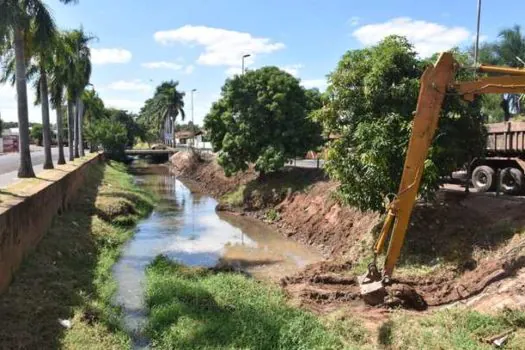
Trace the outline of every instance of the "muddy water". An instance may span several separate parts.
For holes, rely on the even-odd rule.
[[[151,215],[139,223],[134,236],[124,248],[119,262],[114,266],[113,273],[118,285],[116,301],[123,309],[126,327],[135,335],[135,348],[146,347],[147,341],[139,334],[146,320],[143,301],[144,297],[145,268],[157,255],[162,254],[188,265],[213,267],[219,263],[226,263],[247,271],[256,278],[274,280],[291,273],[304,265],[321,260],[321,255],[297,243],[287,239],[264,224],[249,218],[215,212],[216,201],[210,197],[192,192],[171,173],[168,167],[160,165],[145,165],[141,163],[136,166],[136,180],[138,184],[155,192],[159,198],[159,203]]]

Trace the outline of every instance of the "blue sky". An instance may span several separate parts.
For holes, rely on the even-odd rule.
[[[148,0],[80,0],[78,5],[66,6],[55,0],[48,0],[48,4],[59,26],[65,29],[74,29],[82,25],[86,31],[98,37],[92,45],[93,70],[92,81],[107,105],[137,112],[145,100],[152,95],[154,87],[164,80],[179,80],[181,90],[189,91],[195,87],[195,121],[201,123],[212,102],[218,98],[222,84],[227,77],[240,71],[241,57],[244,53],[253,55],[247,61],[248,70],[265,65],[276,65],[299,77],[305,86],[324,88],[326,84],[325,75],[331,71],[345,51],[373,44],[388,34],[402,34],[408,37],[423,56],[455,46],[465,46],[472,42],[475,29],[476,0],[287,0]],[[503,7],[500,1],[484,0],[481,33],[485,40],[495,39],[499,30],[520,22],[525,12],[525,1],[512,1],[512,6]],[[3,120],[16,121],[16,102],[13,88],[0,86],[0,112]],[[41,119],[39,107],[31,107],[29,120],[37,122]],[[187,117],[191,117],[189,93],[186,100]],[[34,92],[29,91],[32,100]]]

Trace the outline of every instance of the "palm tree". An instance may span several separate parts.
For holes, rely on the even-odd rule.
[[[0,48],[2,54],[5,54],[4,50],[11,51],[10,48],[14,51],[18,110],[20,161],[18,173],[18,177],[34,177],[34,173],[31,160],[29,142],[28,102],[27,97],[26,64],[25,50],[29,32],[32,27],[35,31],[35,37],[40,38],[44,38],[54,23],[52,17],[43,1],[39,0],[1,0],[0,5]],[[64,3],[69,3],[74,0],[59,0]]]
[[[82,28],[78,30],[71,31],[66,34],[66,42],[68,46],[70,54],[68,69],[68,106],[70,138],[74,135],[74,155],[72,156],[72,144],[70,147],[70,158],[75,158],[84,155],[82,135],[83,114],[84,112],[83,103],[81,99],[82,94],[85,88],[89,83],[92,68],[91,66],[90,51],[88,44],[94,37],[85,34]],[[81,145],[79,154],[79,144]]]
[[[90,90],[85,90],[81,98],[82,102],[84,106],[84,113],[85,123],[88,127],[104,117],[105,108],[102,100],[94,89]],[[90,151],[93,152],[95,151],[95,145],[90,142]]]
[[[51,153],[51,133],[49,119],[48,87],[47,78],[47,71],[51,64],[50,59],[50,48],[56,34],[54,26],[50,26],[44,36],[40,38],[36,37],[36,33],[33,27],[28,34],[29,40],[27,40],[25,45],[26,59],[30,63],[26,63],[27,70],[26,75],[26,79],[34,80],[34,85],[36,92],[36,97],[35,104],[41,104],[42,108],[42,117],[43,133],[42,135],[44,147],[44,169],[53,169]],[[7,54],[4,59],[5,65],[2,75],[0,77],[0,82],[4,83],[10,81],[13,86],[16,81],[16,60],[11,50],[11,54]]]
[[[515,57],[518,57],[523,60],[525,60],[525,38],[521,32],[521,28],[518,24],[510,28],[503,30],[498,34],[500,39],[497,45],[496,49],[500,57],[505,64],[514,67],[519,67],[523,64]]]
[[[60,33],[54,43],[53,50],[53,60],[50,83],[50,98],[52,106],[56,111],[57,137],[58,148],[59,154],[57,164],[66,164],[64,155],[63,140],[63,130],[64,92],[67,84],[68,72],[67,61],[68,63],[68,53],[64,38],[64,34]]]
[[[177,90],[178,85],[178,81],[171,81],[167,82],[164,82],[156,88],[156,91],[153,98],[150,103],[150,107],[151,119],[156,128],[160,131],[164,130],[164,125],[168,125],[172,134],[174,130],[173,124],[174,126],[177,116],[180,114],[182,120],[185,120],[184,103],[184,99],[185,93]]]

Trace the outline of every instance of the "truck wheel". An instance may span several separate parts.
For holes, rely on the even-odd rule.
[[[509,167],[501,170],[500,181],[500,187],[502,191],[506,194],[517,194],[521,192],[523,188],[524,180],[524,175],[520,170],[516,168]]]
[[[495,182],[494,177],[495,171],[491,167],[487,166],[479,166],[474,169],[472,176],[472,182],[474,186],[478,192],[486,192],[492,189]]]

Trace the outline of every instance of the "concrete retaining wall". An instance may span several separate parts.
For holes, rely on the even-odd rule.
[[[77,195],[78,191],[85,182],[87,169],[94,164],[100,162],[103,156],[99,154],[89,156],[84,160],[78,160],[73,163],[61,166],[54,170],[49,170],[39,173],[37,179],[26,179],[5,189],[0,189],[0,294],[7,288],[15,272],[22,262],[25,256],[35,248],[50,227],[54,216],[66,209]]]

